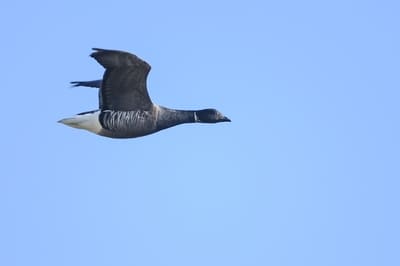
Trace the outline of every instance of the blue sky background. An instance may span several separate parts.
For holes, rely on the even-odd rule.
[[[0,265],[98,265],[219,265],[242,266],[263,265],[400,265],[399,169],[400,25],[398,1],[289,1],[203,1],[9,1],[1,4],[0,12],[2,93],[1,106]],[[97,91],[90,88],[69,88],[69,81],[98,79],[104,71],[89,55],[92,47],[119,49],[135,53],[152,65],[148,86],[153,102],[173,108],[188,109],[215,107],[231,118],[233,122],[214,125],[182,125],[143,138],[124,140],[108,139],[56,123],[60,119],[97,107]]]

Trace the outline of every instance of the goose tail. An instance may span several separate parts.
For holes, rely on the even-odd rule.
[[[72,117],[62,119],[57,122],[61,123],[74,128],[83,129],[87,130],[96,134],[100,133],[102,129],[99,119],[100,110],[95,110],[97,111],[93,111],[81,113],[76,115]]]

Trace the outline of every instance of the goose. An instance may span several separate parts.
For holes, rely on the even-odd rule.
[[[124,51],[93,48],[91,55],[105,70],[102,80],[84,81],[75,81],[71,82],[72,86],[82,86],[99,88],[99,108],[95,110],[80,113],[72,117],[59,120],[58,122],[74,128],[83,129],[98,135],[111,138],[134,138],[147,135],[178,125],[186,123],[208,123],[231,122],[231,120],[215,109],[211,108],[199,110],[180,110],[172,109],[158,105],[152,102],[148,93],[146,82],[148,74],[151,68],[149,64],[135,55]]]

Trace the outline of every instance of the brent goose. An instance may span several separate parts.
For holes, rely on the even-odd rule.
[[[146,83],[147,76],[151,68],[149,64],[132,54],[122,51],[93,48],[94,52],[90,55],[106,69],[102,80],[88,81],[83,81],[70,82],[74,86],[83,86],[99,88],[99,109],[78,114],[70,118],[63,119],[57,122],[79,129],[84,129],[99,135],[112,138],[133,138],[151,134],[170,127],[185,123],[207,123],[230,122],[230,119],[223,115],[218,111],[214,109],[192,110],[179,110],[171,109],[152,103],[147,90]]]

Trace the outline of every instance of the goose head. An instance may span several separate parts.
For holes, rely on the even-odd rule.
[[[212,123],[227,122],[231,122],[231,120],[227,117],[225,116],[217,110],[215,109],[204,109],[195,112],[196,116],[196,122],[207,123]]]

